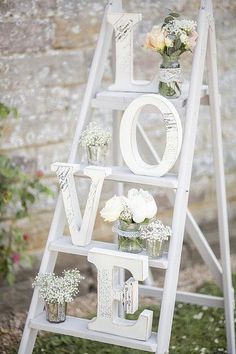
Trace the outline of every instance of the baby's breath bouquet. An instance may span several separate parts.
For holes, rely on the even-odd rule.
[[[154,258],[158,258],[162,256],[165,251],[167,254],[168,249],[168,245],[169,237],[171,236],[172,232],[170,227],[169,226],[165,226],[160,220],[156,219],[155,218],[152,222],[147,225],[142,227],[140,232],[141,238],[145,240],[147,253],[150,257]]]
[[[164,20],[163,24],[153,27],[151,32],[146,35],[145,49],[150,49],[161,54],[163,60],[160,69],[160,78],[159,91],[162,95],[171,98],[177,98],[181,93],[180,82],[181,84],[181,71],[179,61],[179,56],[185,52],[189,51],[192,52],[195,46],[198,35],[196,31],[197,25],[195,21],[184,19],[179,19],[180,15],[176,13],[170,13]]]
[[[40,296],[45,302],[47,318],[50,322],[61,322],[65,320],[66,312],[66,304],[73,301],[73,300],[79,292],[79,284],[84,277],[80,275],[80,272],[77,268],[72,270],[64,270],[63,274],[62,276],[58,276],[53,273],[40,273],[36,276],[34,281],[32,285],[34,287],[38,287]]]
[[[86,148],[88,160],[89,163],[94,165],[98,165],[104,162],[105,157],[108,149],[108,143],[110,142],[111,138],[111,133],[107,130],[106,130],[96,122],[90,122],[88,126],[86,128],[82,133],[80,139],[80,143],[82,147]]]

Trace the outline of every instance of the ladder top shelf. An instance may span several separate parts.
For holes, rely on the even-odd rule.
[[[156,333],[152,333],[151,337],[146,341],[137,340],[105,333],[93,331],[88,329],[89,320],[75,317],[67,316],[66,321],[62,323],[58,323],[54,324],[47,321],[45,312],[42,312],[36,317],[30,321],[30,328],[50,332],[73,336],[105,343],[136,349],[143,350],[151,352],[155,352],[157,347],[157,337]]]
[[[127,107],[133,100],[142,95],[147,94],[147,92],[124,92],[112,91],[106,90],[108,91],[102,91],[97,93],[91,104],[93,108],[103,108],[115,110],[125,110]],[[180,97],[176,99],[170,99],[171,103],[174,105],[177,110],[181,110],[186,104],[188,96],[189,88],[189,83],[183,84],[182,93]],[[208,99],[206,99],[208,90],[208,86],[203,85],[201,95],[201,104],[208,104]]]
[[[49,245],[49,250],[51,251],[55,251],[65,253],[73,254],[83,256],[87,256],[90,249],[94,247],[103,249],[112,250],[116,250],[117,252],[117,245],[113,243],[104,242],[98,241],[91,241],[90,245],[84,246],[77,246],[71,243],[71,237],[67,236],[64,236],[52,242]],[[149,259],[149,266],[155,268],[163,269],[167,269],[168,264],[168,260],[164,255],[162,258],[158,259]],[[143,253],[140,253],[136,255],[138,256],[139,255],[143,255]]]
[[[177,189],[178,185],[178,178],[176,174],[166,174],[165,176],[161,177],[157,177],[147,176],[135,174],[126,167],[114,166],[106,166],[110,168],[111,168],[111,174],[110,174],[104,178],[107,180],[116,181],[120,182],[133,183],[148,185],[156,186],[164,188]],[[79,171],[77,171],[74,175],[78,177],[85,177],[89,178],[84,173],[84,168],[87,166],[83,165],[79,165],[81,166]]]

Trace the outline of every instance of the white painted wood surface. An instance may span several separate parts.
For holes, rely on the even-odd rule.
[[[201,306],[224,308],[224,298],[222,297],[215,296],[190,292],[180,291],[177,290],[176,295],[176,301],[185,303],[194,304]],[[139,292],[140,296],[144,296],[153,297],[161,300],[163,296],[163,288],[161,288],[153,286],[139,285]]]
[[[128,92],[122,91],[124,92],[106,91],[99,91],[93,99],[92,98],[91,104],[93,108],[107,109],[118,110],[125,110],[128,106],[135,98],[139,97],[145,93],[138,92]],[[189,85],[186,81],[182,86],[182,93],[180,97],[176,99],[172,99],[171,102],[180,113],[186,105],[189,91]],[[209,104],[207,98],[208,88],[206,85],[202,85],[201,98],[201,105]]]
[[[221,289],[223,289],[222,280],[222,267],[219,261],[216,257],[209,244],[206,238],[199,227],[191,212],[187,208],[186,223],[186,231],[193,241],[202,258],[207,265],[216,282]],[[137,124],[137,128],[142,138],[150,152],[158,164],[161,161],[157,153],[144,130],[140,124]],[[167,190],[166,193],[169,200],[172,205],[174,205],[175,199],[175,190]]]
[[[116,181],[128,183],[137,183],[145,185],[150,185],[159,187],[164,188],[176,189],[178,186],[178,180],[177,175],[171,173],[161,177],[154,177],[150,176],[138,175],[135,174],[126,167],[115,166],[111,166],[111,174],[107,175],[104,180]],[[83,177],[87,177],[84,173],[84,166],[81,165],[81,169],[76,172],[74,176]]]
[[[109,90],[116,91],[122,91],[145,92],[154,92],[154,93],[158,91],[158,85],[157,76],[152,82],[144,81],[135,81],[133,77],[133,34],[134,26],[141,21],[143,15],[136,13],[112,13],[108,14],[107,19],[109,23],[113,26],[116,46],[116,57],[115,80],[114,84],[109,87]]]
[[[208,54],[209,83],[211,92],[210,104],[215,106],[212,109],[214,152],[216,162],[218,202],[224,209],[224,213],[219,207],[220,235],[222,266],[218,262],[206,243],[202,234],[193,222],[194,218],[189,218],[189,224],[186,225],[201,254],[219,283],[222,283],[222,271],[223,275],[224,302],[226,317],[228,354],[235,354],[235,337],[233,321],[233,294],[231,285],[229,255],[227,221],[223,172],[220,117],[219,112],[219,96],[217,86],[216,55],[215,46],[215,36],[211,0],[201,0],[198,28],[199,34],[198,44],[194,56],[193,67],[188,101],[186,121],[186,143],[183,149],[187,156],[181,156],[182,163],[178,181],[175,175],[175,187],[165,177],[157,178],[160,187],[174,188],[178,189],[176,197],[173,225],[174,233],[177,237],[172,237],[167,270],[165,279],[164,290],[155,291],[150,288],[145,288],[146,294],[162,295],[162,303],[158,334],[158,342],[152,334],[148,341],[140,341],[88,330],[85,323],[82,324],[80,319],[69,319],[64,324],[54,325],[46,322],[42,303],[39,298],[37,288],[34,292],[21,343],[19,351],[20,354],[31,354],[37,333],[39,329],[68,334],[125,346],[140,349],[154,351],[158,354],[166,354],[169,344],[175,297],[181,301],[201,304],[205,301],[212,305],[222,305],[222,300],[209,297],[203,298],[197,294],[185,294],[180,292],[176,293],[176,289],[182,241],[184,219],[183,214],[187,207],[187,203],[191,168],[187,165],[192,163],[191,157],[194,149],[194,143],[191,139],[196,135],[196,124],[202,90],[201,80],[206,50],[206,35],[210,27]],[[77,127],[69,159],[71,163],[75,163],[80,134],[89,116],[90,107],[105,108],[124,110],[133,98],[141,93],[117,92],[98,93],[105,65],[112,34],[112,26],[107,23],[107,16],[109,12],[122,12],[122,0],[110,0],[107,6],[93,61]],[[56,208],[40,270],[42,272],[48,272],[53,271],[58,251],[86,255],[88,251],[88,246],[82,247],[78,247],[72,244],[62,245],[61,241],[66,219],[63,208],[62,198],[60,195]],[[142,176],[139,180],[133,179],[133,174],[125,172],[121,175],[122,181],[140,183],[145,180],[148,185],[148,177]],[[176,107],[182,109],[186,102],[186,98],[172,101]],[[115,178],[110,180],[118,181],[119,174],[115,174]],[[77,176],[82,176],[84,172],[79,171]],[[193,130],[190,134],[190,125],[193,124]],[[191,215],[187,210],[187,216]],[[188,139],[190,144],[186,144]]]
[[[92,63],[87,85],[84,96],[80,114],[68,161],[73,164],[76,160],[79,141],[79,137],[88,117],[92,99],[100,86],[106,63],[105,59],[108,55],[109,48],[112,37],[112,27],[107,22],[107,14],[111,11],[122,11],[122,0],[115,0],[115,1],[107,3],[97,44],[94,56]],[[64,210],[62,196],[59,195],[55,210],[46,245],[40,268],[40,272],[52,272],[54,269],[57,257],[57,252],[51,252],[48,248],[49,243],[57,238],[62,236],[66,222],[66,218]],[[38,289],[35,288],[31,302],[20,345],[18,354],[32,354],[33,349],[37,334],[37,330],[33,329],[29,327],[29,321],[43,310],[43,304],[39,297]]]
[[[227,336],[227,350],[229,354],[236,354],[235,343],[235,326],[234,311],[235,303],[234,290],[232,284],[232,276],[230,258],[229,230],[228,226],[227,203],[225,184],[223,149],[221,119],[221,115],[218,101],[219,97],[219,90],[217,66],[217,58],[215,26],[211,1],[209,1],[208,8],[210,13],[209,20],[208,40],[209,48],[206,59],[209,87],[210,110],[212,130],[212,141],[215,172],[217,202],[220,252],[222,265],[223,279],[223,287],[225,307],[226,332]]]
[[[52,251],[60,252],[78,255],[83,256],[87,256],[89,251],[94,247],[102,249],[112,250],[116,251],[118,250],[118,246],[116,244],[112,243],[99,241],[94,241],[93,239],[89,245],[80,247],[73,244],[70,236],[63,236],[54,241],[49,244],[49,249]],[[164,255],[162,258],[156,259],[149,259],[149,266],[154,268],[167,269],[168,263],[167,259]],[[144,251],[143,253],[138,254],[141,255],[145,255]]]
[[[119,317],[117,302],[118,298],[117,293],[120,292],[120,284],[117,282],[118,278],[114,275],[118,268],[128,269],[135,281],[144,281],[148,276],[148,257],[146,256],[116,251],[104,250],[97,248],[92,248],[88,253],[88,261],[94,263],[97,269],[97,316],[88,323],[88,328],[95,331],[108,333],[130,338],[144,341],[148,340],[151,335],[152,329],[152,324],[153,312],[149,310],[143,310],[136,321]],[[138,307],[138,286],[132,288],[132,296],[130,296],[130,303],[131,311],[133,314]]]
[[[178,112],[172,104],[165,98],[159,95],[149,94],[137,98],[128,106],[123,115],[120,127],[120,147],[123,158],[126,164],[134,174],[160,177],[168,173],[175,163],[179,155],[182,142],[182,127]],[[147,105],[151,105],[158,109],[161,112],[166,131],[166,144],[162,159],[158,165],[151,165],[143,161],[139,153],[137,141],[136,130],[137,122],[142,109]]]
[[[91,179],[91,184],[83,217],[81,215],[79,205],[74,177],[74,174],[82,168],[77,164],[58,163],[58,162],[51,165],[52,170],[56,172],[62,194],[64,205],[66,215],[72,240],[73,244],[80,246],[84,246],[90,243],[91,240],[97,213],[98,206],[103,184],[105,177],[111,173],[111,169],[107,167],[93,166],[88,166],[83,169],[84,175]]]
[[[65,322],[57,324],[53,324],[46,321],[46,316],[45,312],[41,312],[37,317],[30,321],[30,328],[36,331],[40,330],[73,336],[77,337],[110,344],[136,349],[143,350],[151,352],[155,352],[157,346],[156,341],[156,333],[152,333],[151,337],[146,341],[142,341],[100,332],[100,333],[88,329],[89,320],[75,317],[68,316]]]

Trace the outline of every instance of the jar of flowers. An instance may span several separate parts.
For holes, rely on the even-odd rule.
[[[94,165],[102,165],[104,162],[107,154],[108,148],[108,143],[110,142],[111,138],[111,133],[107,130],[106,130],[96,122],[91,122],[82,133],[80,139],[80,144],[86,149],[87,155],[88,163]]]
[[[180,55],[188,51],[192,52],[196,44],[196,40],[198,36],[196,29],[197,25],[196,22],[186,19],[179,19],[180,14],[174,13],[170,13],[165,19],[163,24],[153,27],[151,32],[146,35],[145,49],[150,49],[161,54],[162,56],[162,61],[160,69],[159,93],[168,98],[178,98],[181,94],[181,75],[182,73],[179,61]]]
[[[79,292],[79,285],[80,281],[84,278],[76,268],[72,270],[64,270],[63,275],[61,276],[57,276],[53,273],[40,273],[36,276],[34,281],[32,285],[34,287],[38,287],[40,296],[45,302],[46,318],[49,322],[56,323],[64,322],[66,319],[66,311],[68,302],[72,302],[74,298]]]
[[[169,239],[172,233],[171,228],[168,226],[164,226],[162,222],[160,220],[156,219],[155,219],[146,226],[141,228],[140,236],[145,242],[147,255],[151,258],[161,258],[163,255],[168,253],[168,247]]]
[[[138,253],[143,250],[143,242],[140,236],[140,230],[142,225],[147,225],[156,214],[157,210],[157,205],[152,195],[147,191],[134,189],[130,189],[127,196],[114,196],[106,202],[105,206],[100,213],[104,220],[110,222],[116,222],[113,227],[113,231],[118,234],[118,249],[123,252]]]

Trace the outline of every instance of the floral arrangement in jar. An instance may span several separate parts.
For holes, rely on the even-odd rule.
[[[108,222],[116,222],[113,227],[113,231],[118,234],[118,247],[120,251],[135,253],[141,252],[143,248],[143,243],[140,234],[141,225],[147,225],[157,212],[157,205],[152,195],[147,191],[134,189],[130,189],[127,196],[114,196],[106,202],[105,206],[100,213],[104,220]]]
[[[90,122],[88,126],[86,128],[82,133],[80,139],[80,143],[82,147],[86,148],[88,163],[94,165],[100,165],[104,163],[108,149],[108,143],[110,142],[111,138],[111,133],[107,130],[106,130],[96,122]]]
[[[195,21],[184,19],[179,19],[180,14],[174,13],[170,13],[165,19],[163,25],[154,26],[151,32],[147,34],[145,44],[145,49],[150,49],[159,53],[162,55],[162,63],[160,67],[160,72],[159,93],[164,96],[170,98],[178,98],[181,94],[181,76],[182,72],[180,67],[179,58],[181,54],[188,51],[192,52],[195,46],[198,35],[196,31],[197,25]]]
[[[57,276],[53,273],[40,273],[36,276],[34,281],[31,287],[38,287],[40,296],[45,302],[46,317],[49,322],[57,323],[64,322],[66,318],[66,313],[67,303],[72,302],[73,300],[79,292],[79,284],[84,278],[80,273],[79,269],[75,269],[71,270],[64,270],[62,276]]]
[[[141,228],[141,230],[140,235],[143,240],[145,240],[146,247],[146,251],[149,257],[154,258],[159,258],[163,256],[163,254],[168,252],[168,247],[169,239],[172,233],[171,228],[168,226],[164,226],[164,225],[160,220],[156,219],[155,219],[147,225],[146,226]]]

